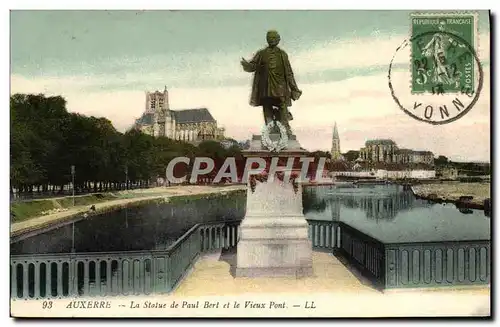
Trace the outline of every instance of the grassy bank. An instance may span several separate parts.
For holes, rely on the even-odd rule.
[[[72,197],[64,197],[60,198],[10,203],[11,223],[24,221],[35,217],[44,216],[59,212],[63,212],[73,208],[73,201]],[[163,202],[166,201],[162,198],[156,199],[140,199],[143,197],[156,196],[161,196],[161,193],[145,194],[133,194],[125,193],[121,194],[105,193],[87,195],[75,197],[75,207],[82,206],[89,206],[110,201],[124,199],[137,199],[137,204],[143,205],[143,204]],[[180,195],[170,195],[167,201],[174,203],[184,203],[198,199],[205,198],[212,198],[224,196],[225,192],[221,193],[208,193]],[[235,191],[244,194],[245,190]],[[110,209],[118,209],[111,205]],[[230,194],[235,194],[233,190]]]
[[[72,197],[65,197],[61,198],[40,200],[36,200],[21,202],[15,202],[10,204],[11,222],[20,222],[35,217],[42,216],[57,212],[65,211],[73,207],[73,201]],[[115,195],[110,193],[103,193],[101,194],[94,194],[75,197],[75,206],[79,206],[90,205],[104,202],[120,198]]]
[[[170,202],[168,203],[180,204],[199,199],[212,199],[231,196],[238,195],[242,195],[246,194],[246,190],[232,190],[234,191],[230,191],[221,193],[210,193],[206,194],[206,193],[199,194],[181,195],[173,196],[169,197],[166,201]]]
[[[414,193],[419,197],[435,201],[439,201],[450,202],[458,204],[469,204],[473,207],[480,209],[484,209],[484,200],[489,199],[490,197],[490,183],[461,183],[451,182],[453,183],[431,184],[414,185],[413,188]],[[469,199],[463,199],[463,197],[469,197]]]
[[[75,206],[88,205],[90,205],[107,201],[117,199],[119,198],[115,195],[110,193],[103,193],[101,194],[95,194],[84,196],[79,197],[75,197]],[[57,201],[61,204],[61,206],[65,208],[69,208],[73,206],[73,199],[69,197],[65,197]]]
[[[34,201],[14,203],[10,204],[10,210],[11,222],[16,222],[25,220],[34,217],[42,215],[42,212],[53,210],[57,208],[56,203],[55,205],[55,200],[37,200],[39,201]]]
[[[75,197],[75,206],[73,207],[71,197],[66,197],[15,203],[11,203],[11,238],[41,229],[50,228],[50,226],[79,218],[88,218],[128,207],[138,207],[151,204],[176,203],[180,204],[199,199],[212,199],[245,194],[244,186],[234,186],[220,187],[183,186],[168,188],[161,188],[145,191],[128,191],[116,193],[104,193]],[[92,204],[95,204],[95,210],[89,210]]]

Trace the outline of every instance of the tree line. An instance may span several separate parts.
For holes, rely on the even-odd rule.
[[[10,99],[10,192],[14,193],[14,188],[18,194],[38,192],[60,194],[69,186],[73,178],[71,166],[75,167],[74,181],[75,193],[98,192],[135,187],[147,187],[159,177],[164,178],[167,165],[173,158],[181,156],[190,158],[190,166],[176,164],[174,172],[175,178],[190,174],[195,157],[209,157],[215,160],[215,170],[207,178],[212,179],[227,157],[235,157],[239,176],[241,177],[245,161],[241,153],[241,144],[230,138],[233,146],[226,147],[215,141],[204,141],[196,146],[192,144],[163,137],[153,137],[133,128],[123,133],[117,131],[108,119],[68,112],[66,108],[66,100],[60,96],[46,96],[42,94],[13,94]],[[316,159],[315,164],[321,158],[330,154],[317,151],[309,154]],[[314,162],[310,167],[311,172],[316,168]]]
[[[20,193],[37,191],[59,193],[72,181],[71,165],[75,166],[75,192],[94,192],[121,189],[135,185],[143,188],[160,176],[164,177],[166,165],[173,157],[184,156],[191,158],[198,156],[208,156],[216,159],[231,156],[242,156],[236,141],[233,146],[226,148],[216,141],[206,141],[196,146],[185,142],[173,140],[165,137],[152,137],[132,128],[124,133],[117,131],[108,119],[68,112],[65,99],[60,96],[46,96],[42,94],[13,94],[10,99],[10,133],[11,137],[10,152],[10,191],[16,190]]]

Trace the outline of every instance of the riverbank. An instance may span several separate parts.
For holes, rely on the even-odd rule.
[[[13,221],[11,224],[11,238],[27,233],[33,232],[76,219],[84,219],[125,207],[138,206],[160,201],[164,202],[185,199],[193,199],[201,196],[223,194],[228,192],[241,191],[246,190],[246,185],[211,186],[189,185],[184,186],[164,187],[123,191],[113,193],[95,194],[83,196],[75,198],[75,207],[72,206],[72,198],[68,197],[40,200],[35,200],[28,202],[24,202],[25,209],[30,210],[28,218],[20,221]],[[32,214],[35,210],[39,210],[37,215]],[[33,208],[28,207],[31,204]],[[94,209],[90,208],[94,205]]]
[[[490,199],[490,183],[464,183],[450,182],[448,183],[412,185],[412,191],[417,197],[438,202],[448,202],[457,204],[459,206],[464,206],[476,209],[485,209],[485,200]]]

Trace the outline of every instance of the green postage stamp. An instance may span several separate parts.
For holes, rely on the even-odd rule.
[[[425,93],[470,93],[475,89],[474,80],[475,69],[474,60],[478,46],[477,17],[475,13],[465,13],[419,13],[411,14],[411,69],[412,73],[411,86],[412,94]]]

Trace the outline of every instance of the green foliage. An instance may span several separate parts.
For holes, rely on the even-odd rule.
[[[344,154],[343,155],[346,160],[350,162],[352,162],[356,160],[359,156],[359,151],[354,150],[350,150]]]
[[[461,162],[460,162],[451,162],[452,166],[458,170],[460,175],[467,176],[479,176],[490,175],[491,173],[491,165],[488,163]]]
[[[35,200],[37,201],[19,202],[11,203],[10,207],[11,219],[12,222],[17,222],[25,220],[36,216],[40,216],[43,211],[51,210],[56,208],[56,203],[52,200]]]
[[[439,158],[435,158],[434,162],[435,166],[443,166],[447,165],[450,162],[448,158],[444,156],[441,155],[437,157]]]
[[[49,186],[55,186],[60,190],[72,180],[70,166],[75,164],[75,185],[77,190],[99,192],[123,187],[127,179],[130,183],[147,182],[165,176],[165,168],[174,157],[185,156],[192,159],[196,156],[210,157],[219,162],[229,156],[241,156],[240,148],[235,145],[226,150],[220,143],[213,141],[202,142],[198,147],[191,144],[162,137],[154,137],[133,129],[123,133],[118,132],[107,118],[90,117],[75,113],[71,113],[66,110],[66,101],[60,96],[47,97],[43,95],[13,94],[10,100],[10,128],[11,132],[10,173],[11,187],[23,192],[28,192],[36,189],[47,190]]]
[[[322,157],[327,157],[325,158],[331,159],[331,154],[330,152],[318,150],[319,151],[310,152],[309,155],[317,160]]]

